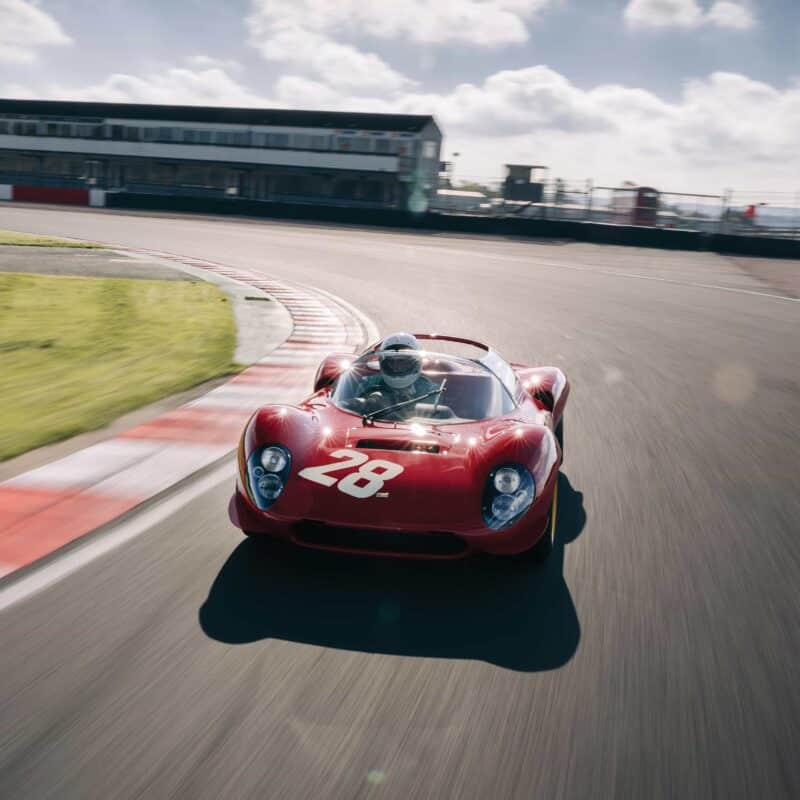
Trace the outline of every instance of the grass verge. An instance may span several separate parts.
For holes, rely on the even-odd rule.
[[[60,239],[55,237],[34,234],[0,230],[0,245],[31,246],[56,247],[86,248],[97,249],[104,247],[99,244],[90,242]]]
[[[0,272],[0,460],[85,431],[100,428],[122,414],[212,378],[237,370],[232,361],[237,336],[230,301],[219,289],[205,282],[68,277]]]

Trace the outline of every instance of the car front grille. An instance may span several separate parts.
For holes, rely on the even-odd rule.
[[[297,543],[305,546],[337,550],[369,552],[396,555],[437,557],[442,558],[456,558],[466,554],[467,546],[463,540],[452,533],[442,532],[411,533],[374,529],[361,529],[336,526],[313,521],[305,521],[295,527],[293,537]]]

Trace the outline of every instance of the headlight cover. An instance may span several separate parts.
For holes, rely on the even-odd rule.
[[[518,464],[503,464],[498,466],[489,474],[482,497],[482,513],[485,524],[493,530],[500,530],[513,524],[525,514],[535,500],[535,485],[533,477],[526,468]]]
[[[284,448],[275,446],[265,447],[261,452],[260,462],[264,469],[270,473],[281,473],[285,468],[288,462],[288,453]]]
[[[247,461],[247,472],[249,495],[256,506],[261,510],[266,510],[277,500],[283,490],[290,471],[291,463],[291,454],[285,447],[273,444],[256,448],[250,455]]]

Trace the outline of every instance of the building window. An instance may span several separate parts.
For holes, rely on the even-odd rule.
[[[274,133],[269,135],[269,143],[271,147],[280,148],[289,148],[289,135],[285,133]]]
[[[158,127],[158,141],[168,142],[172,141],[172,128],[166,127]]]
[[[201,144],[210,144],[212,136],[211,137],[212,132],[208,130],[198,130],[197,133],[197,142]]]
[[[381,138],[375,140],[375,153],[386,154],[390,153],[391,140],[387,138]]]
[[[217,131],[215,135],[216,144],[228,146],[240,146],[247,145],[249,138],[249,134],[230,131]]]
[[[310,147],[315,150],[329,150],[329,137],[322,135],[312,135]]]
[[[41,166],[41,173],[45,175],[56,176],[75,179],[83,177],[84,169],[84,164],[81,159],[62,156],[43,156]]]
[[[139,141],[141,137],[139,127],[126,126],[125,131],[125,137],[127,141]]]
[[[371,152],[371,140],[366,137],[352,137],[351,148],[352,152],[367,153]]]
[[[182,134],[183,142],[188,143],[195,143],[196,139],[196,131],[192,129],[183,129]]]
[[[151,142],[156,140],[158,132],[156,128],[143,128],[143,140],[146,141]]]
[[[423,158],[428,159],[434,159],[437,155],[437,151],[436,142],[428,140],[423,143]]]
[[[38,159],[35,157],[16,155],[4,155],[0,150],[0,172],[9,173],[37,174],[39,170],[38,165]]]
[[[91,138],[96,139],[103,137],[103,130],[104,130],[102,125],[85,125],[86,131],[83,135],[87,138]]]

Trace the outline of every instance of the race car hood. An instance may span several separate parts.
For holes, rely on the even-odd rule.
[[[357,417],[326,405],[310,408],[284,407],[282,411],[262,410],[250,427],[250,441],[242,443],[248,452],[255,446],[280,443],[292,453],[292,467],[282,495],[269,510],[269,515],[284,520],[312,520],[338,525],[389,529],[459,531],[477,530],[484,527],[480,508],[481,495],[491,469],[503,463],[518,463],[535,472],[543,440],[552,435],[544,427],[505,418],[470,424],[427,426],[386,423],[363,424]]]

